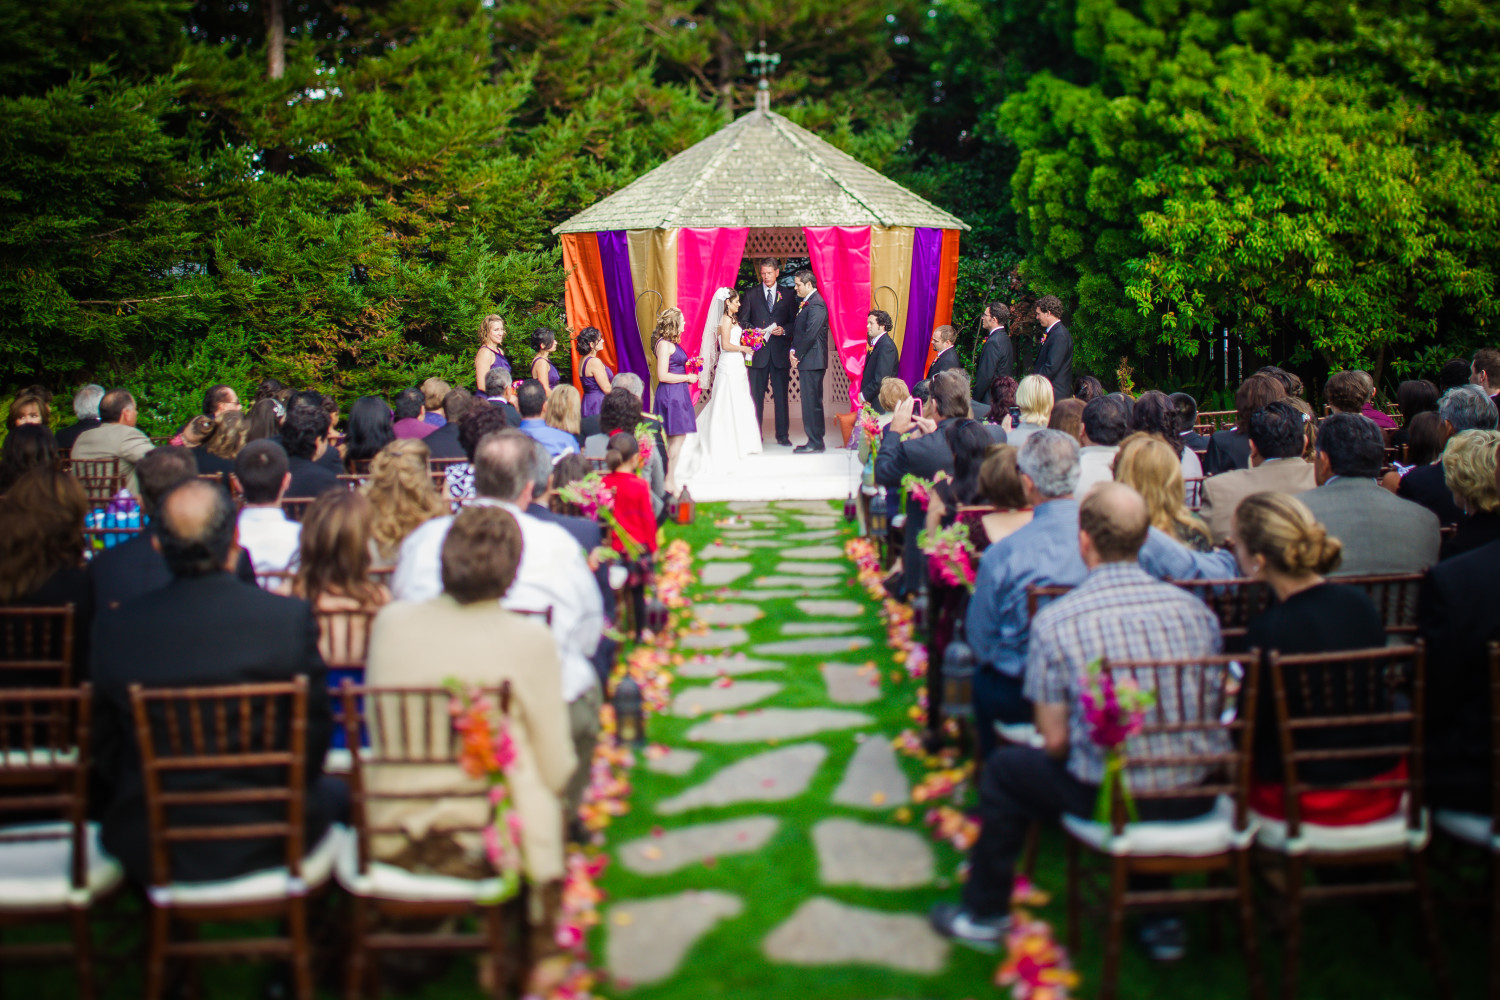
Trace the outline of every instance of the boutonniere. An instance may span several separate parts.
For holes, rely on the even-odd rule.
[[[803,299],[799,300],[798,309],[799,313],[805,307],[807,300]]]

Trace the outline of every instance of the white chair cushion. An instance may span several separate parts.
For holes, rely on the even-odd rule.
[[[56,751],[46,748],[33,748],[29,750],[15,749],[7,750],[0,754],[0,766],[4,769],[22,769],[30,767],[50,767],[75,764],[77,760],[77,748],[69,748]]]
[[[1247,820],[1247,830],[1240,832],[1235,831],[1233,800],[1226,796],[1220,796],[1213,810],[1200,817],[1178,821],[1147,821],[1126,823],[1120,836],[1114,837],[1111,826],[1064,814],[1061,823],[1070,835],[1097,851],[1116,856],[1151,857],[1207,857],[1249,847],[1255,836],[1255,822]]]
[[[1492,820],[1490,816],[1449,810],[1437,810],[1434,815],[1435,824],[1451,836],[1471,844],[1494,851],[1500,851],[1500,836],[1493,832]]]
[[[338,850],[347,833],[346,827],[334,824],[303,860],[301,879],[293,879],[285,866],[252,873],[233,879],[206,882],[176,883],[163,887],[152,887],[147,891],[153,904],[160,906],[211,906],[261,903],[305,894],[308,889],[322,885],[331,875]]]
[[[1005,724],[997,721],[994,725],[995,732],[1003,743],[1039,748],[1044,745],[1044,739],[1032,723],[1023,723]]]
[[[1334,854],[1389,849],[1422,850],[1430,838],[1430,827],[1425,809],[1420,829],[1412,831],[1407,828],[1407,809],[1404,799],[1401,807],[1392,815],[1370,823],[1338,826],[1301,823],[1299,838],[1294,841],[1288,841],[1286,821],[1252,814],[1258,827],[1257,844],[1271,851],[1298,855],[1307,853]]]
[[[117,887],[124,877],[123,867],[102,849],[98,824],[88,823],[86,829],[87,870],[84,889],[75,891],[72,885],[72,856],[71,825],[65,821],[11,826],[0,829],[0,909],[83,907]],[[38,840],[9,839],[15,837],[57,834],[54,839]]]
[[[351,894],[363,897],[399,901],[419,901],[440,902],[474,901],[492,897],[500,890],[500,878],[472,880],[448,876],[420,874],[393,865],[372,860],[364,876],[358,873],[358,841],[351,831],[339,853],[336,872],[338,884]]]
[[[323,769],[325,773],[334,774],[346,774],[352,769],[352,751],[346,747],[328,749],[325,756]]]

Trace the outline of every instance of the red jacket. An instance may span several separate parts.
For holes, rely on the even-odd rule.
[[[653,512],[649,488],[644,480],[634,473],[615,472],[604,475],[602,483],[614,491],[614,505],[611,512],[623,531],[647,551],[653,553],[657,550],[657,526]],[[625,547],[614,531],[610,531],[610,542],[615,551],[625,553]]]

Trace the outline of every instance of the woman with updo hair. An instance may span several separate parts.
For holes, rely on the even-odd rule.
[[[539,327],[532,332],[530,340],[532,348],[536,352],[530,367],[531,378],[546,387],[549,392],[557,387],[560,381],[560,375],[557,369],[551,362],[548,356],[557,346],[557,336],[551,328]]]
[[[612,389],[613,374],[599,355],[603,346],[603,335],[597,328],[590,326],[579,332],[575,338],[575,347],[580,363],[580,379],[583,391],[580,415],[585,418],[599,414],[606,396]]]
[[[617,432],[610,437],[605,455],[607,471],[602,483],[613,491],[614,501],[611,511],[619,529],[609,531],[611,548],[623,554],[627,551],[619,532],[624,532],[644,553],[655,553],[658,546],[656,521],[653,514],[649,488],[639,474],[640,457],[638,443],[632,434]]]
[[[1248,623],[1245,648],[1292,654],[1384,649],[1387,637],[1381,615],[1363,588],[1326,581],[1323,575],[1339,568],[1342,547],[1300,500],[1290,495],[1270,492],[1248,495],[1237,507],[1232,524],[1232,547],[1244,575],[1268,584],[1276,601]],[[1392,814],[1401,806],[1398,789],[1343,789],[1343,784],[1404,774],[1404,759],[1364,759],[1309,761],[1299,765],[1299,780],[1326,787],[1301,795],[1302,822],[1336,826],[1369,822]],[[1284,771],[1272,677],[1261,675],[1252,754],[1251,809],[1274,819],[1285,819]],[[1287,684],[1287,707],[1291,716],[1336,714],[1346,710],[1339,693],[1368,684],[1370,671],[1361,665],[1324,667],[1307,700],[1300,684]],[[1401,738],[1375,726],[1305,730],[1294,736],[1298,749],[1342,749],[1384,745]],[[1323,691],[1336,692],[1333,703],[1325,702]]]

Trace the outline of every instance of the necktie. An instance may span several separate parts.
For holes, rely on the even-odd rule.
[[[773,297],[774,293],[772,288],[768,287],[765,290],[766,303],[769,310],[774,308],[774,304]]]

